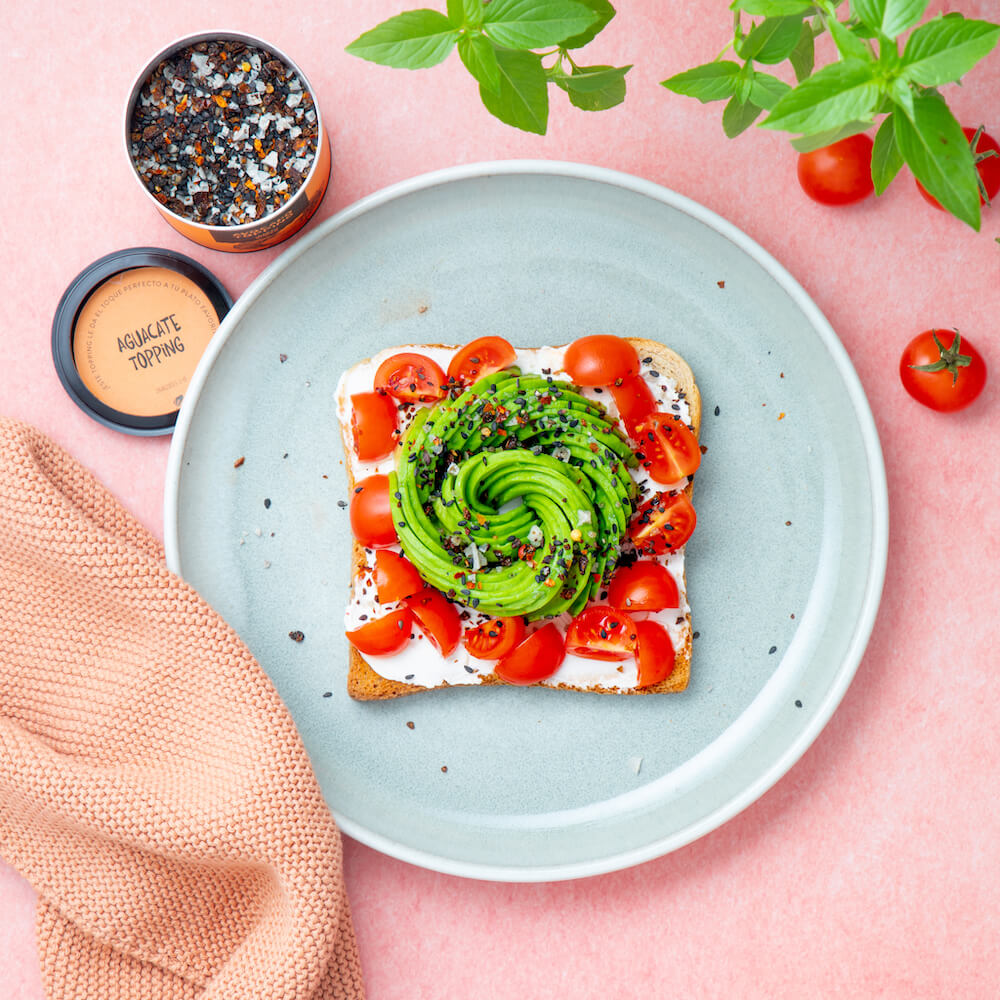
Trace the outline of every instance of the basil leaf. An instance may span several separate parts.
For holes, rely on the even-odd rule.
[[[989,22],[948,17],[937,18],[922,25],[913,32],[906,44],[903,55],[903,74],[907,80],[925,87],[933,87],[958,80],[995,47],[1000,36],[1000,26]]]
[[[871,122],[855,121],[838,128],[809,135],[801,136],[792,139],[791,144],[795,150],[801,153],[810,152],[832,144],[842,139],[867,131],[872,127]]]
[[[914,118],[914,91],[906,81],[900,78],[894,78],[888,86],[888,95],[892,100],[906,115],[912,122]]]
[[[494,94],[499,94],[501,85],[501,77],[494,46],[482,33],[463,33],[458,40],[458,53],[466,68],[482,87]]]
[[[978,231],[980,227],[980,196],[974,159],[967,139],[943,98],[937,92],[929,91],[914,96],[914,122],[900,114],[893,114],[894,136],[904,160],[918,180],[945,209]]]
[[[881,195],[899,172],[903,164],[903,158],[895,138],[893,119],[894,115],[889,115],[883,121],[876,134],[873,147],[871,172],[876,195]]]
[[[546,74],[539,55],[531,52],[495,47],[495,55],[500,76],[500,89],[495,93],[480,85],[480,96],[488,111],[506,124],[537,134],[545,134],[547,128],[548,106],[548,91]]]
[[[798,42],[801,33],[802,17],[798,16],[772,17],[766,19],[752,29],[742,42],[737,50],[741,58],[754,60],[761,63],[771,65],[780,63],[789,57]]]
[[[457,42],[459,32],[446,16],[435,10],[421,9],[402,13],[387,20],[361,35],[346,47],[347,53],[379,64],[396,68],[419,69],[436,65],[445,59]]]
[[[729,101],[724,109],[722,119],[723,130],[728,138],[734,138],[749,128],[762,112],[762,108],[749,101],[741,102],[734,97]]]
[[[917,23],[923,15],[930,0],[852,0],[851,5],[852,13],[857,16],[873,31],[889,37],[894,38]]]
[[[873,55],[865,41],[845,25],[832,17],[825,21],[838,51],[842,57],[859,59],[863,61],[873,61]]]
[[[725,60],[707,63],[675,75],[661,82],[661,85],[678,94],[695,98],[703,103],[729,98],[734,94],[737,78],[741,70],[740,64]]]
[[[447,15],[450,22],[457,27],[471,26],[476,27],[482,23],[484,11],[482,0],[447,0]]]
[[[560,88],[567,92],[571,103],[582,110],[591,111],[606,110],[619,104],[625,99],[626,91],[625,74],[631,69],[630,65],[618,68],[609,66],[574,67],[571,75],[557,76],[554,81]]]
[[[737,102],[742,103],[748,102],[755,75],[755,71],[752,62],[748,61],[741,67],[735,81],[733,97]]]
[[[859,60],[847,59],[826,66],[800,84],[781,99],[761,126],[810,134],[842,126],[851,121],[869,119],[879,98],[879,89],[874,77],[874,65]]]
[[[812,74],[815,63],[815,38],[811,24],[807,21],[802,23],[802,30],[798,42],[789,56],[789,60],[793,68],[797,82],[801,82]]]
[[[787,83],[772,75],[756,71],[750,89],[749,100],[765,110],[771,110],[778,102],[791,88]]]
[[[581,47],[594,39],[614,17],[616,13],[615,9],[608,0],[576,0],[598,14],[598,19],[591,27],[580,33],[562,41],[561,46],[566,49],[573,49]]]
[[[511,49],[531,49],[558,44],[565,39],[583,32],[597,22],[598,14],[575,0],[492,0],[485,8],[483,26],[492,40],[498,45]]]
[[[814,6],[813,0],[735,0],[731,5],[732,10],[741,11],[751,16],[759,16],[768,17],[800,14],[810,11]]]

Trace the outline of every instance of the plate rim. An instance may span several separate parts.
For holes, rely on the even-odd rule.
[[[681,211],[729,240],[767,272],[799,308],[822,341],[847,392],[863,445],[871,491],[872,541],[861,607],[842,661],[824,700],[818,704],[797,736],[748,785],[695,823],[634,849],[587,860],[534,866],[481,863],[417,849],[364,827],[330,807],[341,832],[382,853],[432,871],[474,879],[505,882],[539,882],[575,879],[626,869],[675,851],[717,829],[758,800],[792,768],[825,728],[853,680],[870,639],[880,605],[888,559],[889,521],[888,488],[882,448],[871,407],[846,348],[821,310],[784,265],[736,225],[705,206],[654,181],[609,168],[562,160],[512,159],[475,162],[422,173],[372,192],[330,216],[276,257],[246,289],[223,320],[196,367],[180,409],[168,453],[163,503],[164,547],[168,569],[183,578],[179,542],[179,494],[184,452],[199,398],[219,354],[261,293],[288,267],[345,224],[392,201],[437,186],[498,175],[542,175],[601,183],[642,195]]]

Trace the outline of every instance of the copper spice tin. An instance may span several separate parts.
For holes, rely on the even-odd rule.
[[[230,252],[248,252],[272,247],[291,237],[306,224],[319,206],[326,192],[331,174],[332,157],[329,140],[315,96],[308,79],[294,61],[278,48],[255,36],[231,31],[208,31],[181,37],[152,57],[136,78],[125,106],[123,133],[125,150],[131,170],[144,194],[173,228],[192,241],[211,249]],[[178,214],[161,204],[146,186],[132,157],[130,131],[135,106],[143,86],[162,61],[197,42],[236,41],[269,52],[301,80],[303,87],[312,94],[317,118],[316,153],[309,169],[296,193],[278,209],[251,222],[238,225],[209,225]]]

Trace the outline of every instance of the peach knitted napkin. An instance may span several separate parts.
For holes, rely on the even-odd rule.
[[[236,635],[194,590],[166,569],[160,544],[79,464],[34,428],[0,418],[0,854],[29,880],[38,892],[37,937],[45,987],[49,998],[331,1000],[363,997],[361,972],[343,877],[340,839],[291,718],[265,674]]]

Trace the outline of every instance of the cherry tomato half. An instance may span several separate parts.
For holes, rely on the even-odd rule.
[[[636,658],[638,670],[638,684],[640,688],[656,684],[667,678],[672,672],[675,666],[675,652],[669,634],[659,623],[652,621],[641,621],[636,624],[637,634]]]
[[[368,622],[356,629],[345,632],[348,639],[361,653],[375,655],[388,655],[398,652],[410,640],[413,618],[409,609],[403,607],[383,617]]]
[[[1000,145],[993,137],[979,129],[963,127],[963,132],[970,143],[979,176],[980,198],[981,205],[988,204],[1000,193]],[[927,202],[938,209],[943,209],[940,204],[924,187],[919,181],[915,181],[919,191]]]
[[[574,382],[581,386],[607,386],[639,371],[639,358],[633,346],[625,339],[612,335],[592,335],[575,340],[567,349],[564,360],[564,368]]]
[[[653,560],[640,559],[631,565],[618,568],[612,577],[608,591],[608,601],[612,607],[629,611],[657,611],[679,607],[679,592],[675,579],[665,566]]]
[[[544,625],[525,639],[513,650],[497,661],[494,671],[500,678],[510,684],[525,685],[533,684],[554,674],[565,658],[565,645],[563,637],[556,625],[550,622]]]
[[[860,201],[872,194],[874,190],[871,172],[871,163],[873,140],[863,133],[848,137],[825,147],[799,155],[797,167],[798,180],[805,193],[814,201],[829,205],[841,205]]]
[[[417,625],[443,656],[448,657],[457,646],[461,638],[462,630],[459,614],[454,605],[440,592],[428,585],[412,596],[405,599],[404,604],[412,613]]]
[[[396,406],[391,397],[383,392],[372,391],[351,395],[351,424],[355,454],[363,461],[374,461],[391,454],[396,444],[397,436]]]
[[[658,493],[640,507],[629,528],[629,536],[640,551],[650,554],[660,554],[678,549],[691,537],[696,525],[696,513],[685,492],[675,494]]]
[[[382,605],[402,600],[415,594],[424,587],[424,582],[413,564],[403,556],[392,550],[382,549],[375,554],[374,580],[378,599]]]
[[[635,438],[637,424],[656,410],[656,401],[646,380],[640,375],[628,375],[621,379],[620,384],[612,383],[608,385],[608,390],[612,394],[622,422],[629,436]]]
[[[634,653],[636,645],[636,626],[630,615],[613,607],[596,605],[586,608],[570,622],[566,636],[566,648],[569,653],[588,658],[603,660],[625,660]]]
[[[428,357],[415,353],[399,353],[388,358],[381,363],[375,375],[375,389],[389,393],[397,399],[409,403],[422,403],[433,402],[445,396],[445,375],[439,365]]]
[[[479,659],[490,660],[501,659],[518,646],[525,637],[525,628],[522,616],[487,619],[476,627],[466,629],[464,635],[464,646],[471,655]]]
[[[653,480],[662,484],[675,483],[694,473],[700,465],[701,455],[697,437],[677,414],[654,413],[638,423],[636,430],[636,441],[646,458],[642,465],[648,469]]]
[[[945,412],[957,411],[971,404],[981,392],[986,382],[987,370],[985,362],[974,346],[957,331],[926,330],[916,336],[903,351],[899,370],[902,383],[907,392],[920,403],[935,410]]]
[[[359,543],[366,548],[379,548],[394,544],[397,538],[391,515],[391,504],[388,476],[377,474],[365,478],[356,483],[351,499],[349,513],[352,532]]]
[[[516,351],[508,341],[498,336],[489,336],[477,339],[457,351],[448,366],[447,375],[450,381],[464,385],[469,385],[481,378],[513,365],[516,360]]]

